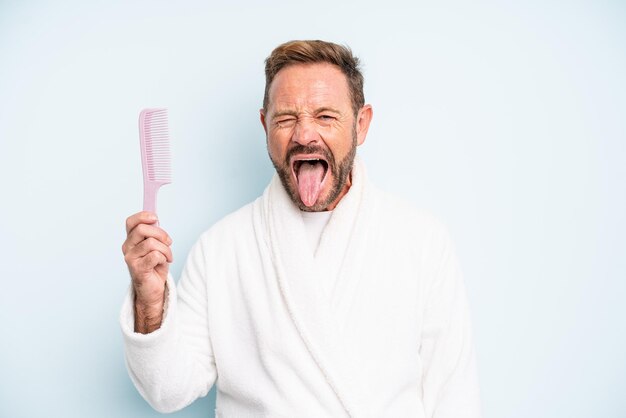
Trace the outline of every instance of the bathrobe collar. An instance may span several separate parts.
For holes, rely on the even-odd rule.
[[[368,203],[368,186],[363,165],[357,157],[352,172],[352,186],[336,207],[322,234],[317,252],[313,255],[307,245],[306,230],[299,208],[293,203],[276,174],[263,194],[263,218],[269,239],[268,243],[280,289],[291,317],[305,344],[343,404],[349,416],[353,416],[345,388],[339,380],[342,349],[341,331],[345,325],[350,304],[358,283],[364,255],[363,247],[367,239],[367,219],[371,219],[371,207]],[[321,285],[320,278],[331,281],[331,287]]]

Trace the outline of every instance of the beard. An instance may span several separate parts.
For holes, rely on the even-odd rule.
[[[295,145],[287,151],[286,155],[283,161],[275,161],[267,149],[269,156],[284,187],[294,204],[302,211],[315,212],[324,211],[338,198],[345,186],[353,167],[354,160],[356,153],[357,143],[356,132],[353,128],[351,147],[347,155],[340,161],[336,161],[335,157],[327,148],[315,145],[313,146]],[[322,154],[326,160],[331,175],[332,183],[329,191],[325,197],[322,193],[314,205],[309,207],[304,204],[301,200],[297,186],[294,182],[291,172],[291,158],[297,154]]]

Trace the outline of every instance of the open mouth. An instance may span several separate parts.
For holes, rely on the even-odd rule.
[[[321,164],[323,171],[324,177],[328,169],[328,164],[326,160],[322,159],[303,159],[299,160],[294,160],[292,164],[292,168],[297,179],[300,170],[303,164],[307,164],[313,166],[318,165],[316,164]]]
[[[300,198],[305,206],[310,207],[316,203],[322,190],[322,187],[327,177],[329,165],[326,159],[318,155],[313,156],[307,155],[295,156],[292,160],[292,174],[296,182]]]

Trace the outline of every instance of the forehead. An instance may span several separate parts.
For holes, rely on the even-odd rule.
[[[286,108],[304,110],[310,107],[334,106],[342,109],[351,107],[351,100],[346,76],[342,72],[339,67],[328,63],[315,63],[313,64],[292,64],[280,70],[276,75],[269,89],[269,107],[273,110],[282,110]]]

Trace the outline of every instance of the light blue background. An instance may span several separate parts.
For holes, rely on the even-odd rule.
[[[219,218],[259,195],[272,174],[258,117],[263,91],[263,60],[277,44],[290,39],[317,38],[349,44],[364,63],[366,100],[374,106],[374,122],[361,153],[373,181],[444,217],[455,236],[471,300],[479,359],[485,417],[503,418],[584,417],[626,417],[626,221],[626,5],[617,1],[457,2],[297,2],[105,1],[0,1],[0,253],[2,269],[0,296],[0,417],[158,417],[139,396],[126,376],[117,317],[129,281],[121,252],[125,217],[141,209],[142,186],[136,115],[142,107],[164,106],[170,109],[174,183],[161,190],[159,208],[162,224],[174,238],[175,276],[197,236]],[[213,417],[213,392],[174,417]]]

